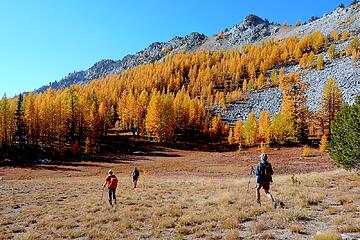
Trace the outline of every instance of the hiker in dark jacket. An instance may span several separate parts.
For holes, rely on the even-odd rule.
[[[137,184],[139,176],[139,171],[135,166],[134,171],[133,169],[131,176],[132,174],[133,185],[134,183],[134,188],[138,187],[137,186]]]
[[[260,196],[260,189],[263,188],[268,198],[271,199],[273,207],[276,208],[277,204],[275,200],[270,191],[270,183],[273,182],[272,179],[273,171],[272,166],[267,160],[267,155],[266,153],[262,153],[259,157],[261,162],[257,164],[255,169],[254,170],[256,177],[256,181],[257,185],[256,190],[256,200],[259,205],[261,205]]]

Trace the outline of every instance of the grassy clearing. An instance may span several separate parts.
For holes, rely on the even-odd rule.
[[[0,215],[0,239],[167,239],[312,239],[316,235],[315,239],[337,239],[342,233],[354,237],[360,237],[359,225],[360,185],[359,177],[347,172],[338,170],[330,172],[297,175],[302,184],[293,184],[291,175],[277,176],[272,186],[275,197],[287,204],[284,209],[272,209],[270,201],[263,196],[263,206],[257,206],[254,200],[254,190],[247,191],[247,178],[221,178],[181,176],[147,176],[146,183],[140,182],[140,188],[132,189],[127,176],[119,176],[118,205],[112,209],[106,202],[106,192],[101,202],[101,190],[102,178],[89,177],[55,178],[27,180],[8,180],[0,182]]]

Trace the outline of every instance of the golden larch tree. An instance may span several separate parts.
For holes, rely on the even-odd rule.
[[[261,111],[260,114],[258,122],[258,142],[262,142],[267,145],[268,144],[270,143],[270,113],[267,111]]]
[[[333,78],[329,78],[324,88],[320,104],[320,114],[322,117],[325,123],[328,127],[328,131],[327,135],[330,140],[331,136],[331,130],[330,126],[332,121],[336,119],[335,118],[336,113],[340,108],[343,102],[342,93],[335,79]]]
[[[156,141],[161,141],[161,134],[160,130],[161,126],[161,120],[162,100],[159,92],[155,91],[154,90],[151,94],[149,103],[146,116],[145,123],[145,128],[147,133]]]
[[[243,127],[244,143],[247,146],[253,146],[256,144],[257,140],[257,127],[256,118],[254,112],[251,112],[248,117],[247,121],[245,122]]]

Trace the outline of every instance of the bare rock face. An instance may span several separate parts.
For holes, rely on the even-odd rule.
[[[238,120],[245,121],[250,113],[254,112],[256,117],[259,117],[261,111],[266,111],[270,112],[271,117],[272,116],[279,112],[280,112],[282,100],[282,93],[276,88],[271,88],[258,91],[252,92],[246,95],[245,101],[236,101],[231,103],[227,109],[222,109],[219,107],[215,107],[212,112],[215,115],[219,113],[224,121],[231,124],[235,124]]]

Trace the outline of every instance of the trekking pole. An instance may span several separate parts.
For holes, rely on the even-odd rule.
[[[104,189],[105,187],[102,188],[101,201],[101,205],[103,203],[103,199]]]
[[[249,192],[249,187],[251,180],[251,176],[254,171],[254,169],[252,165],[251,167],[249,177],[247,188],[247,192]]]

